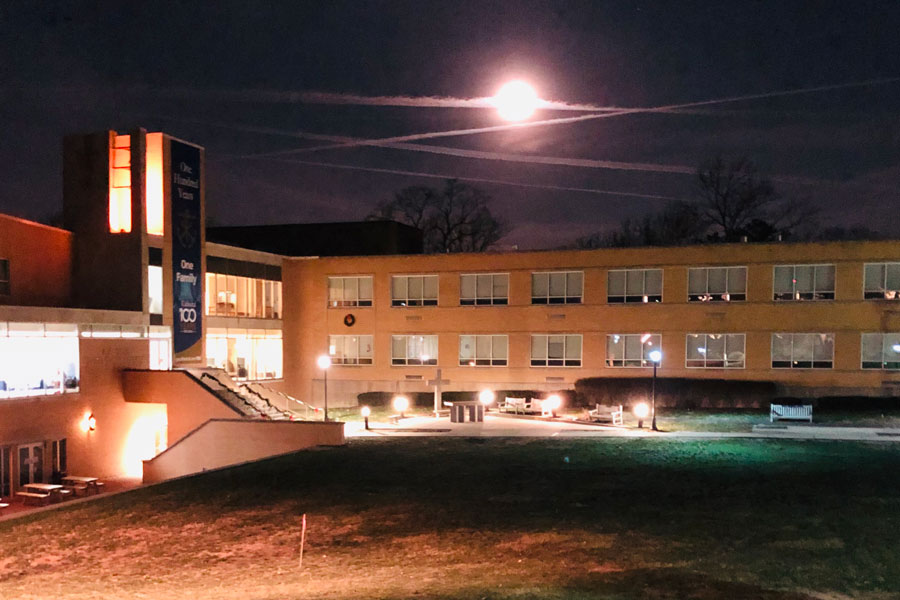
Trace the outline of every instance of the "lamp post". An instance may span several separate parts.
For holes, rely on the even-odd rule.
[[[370,430],[369,423],[369,418],[371,411],[368,406],[363,406],[361,409],[361,413],[364,418],[365,430]]]
[[[317,365],[323,371],[324,395],[324,421],[328,422],[328,409],[327,386],[327,374],[328,370],[331,365],[331,360],[330,355],[324,354],[317,357]]]
[[[653,350],[648,355],[653,365],[653,375],[651,391],[651,429],[654,431],[658,431],[656,419],[655,400],[655,390],[657,373],[657,369],[661,359],[662,355],[659,350]]]

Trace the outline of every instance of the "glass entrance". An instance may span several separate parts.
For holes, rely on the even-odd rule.
[[[32,444],[22,445],[18,447],[19,461],[18,460],[19,474],[19,487],[32,483],[43,483],[43,444],[37,444]]]

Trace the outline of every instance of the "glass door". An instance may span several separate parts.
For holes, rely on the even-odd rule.
[[[18,446],[19,462],[19,487],[32,483],[43,483],[43,444],[37,443]]]

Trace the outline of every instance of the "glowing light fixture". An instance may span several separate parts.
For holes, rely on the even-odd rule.
[[[651,335],[650,333],[645,333],[641,338],[641,343],[644,344],[648,342],[649,339],[650,341]]]
[[[554,418],[557,416],[557,410],[561,407],[562,403],[562,398],[556,394],[552,394],[546,398],[543,402],[544,408],[548,409],[551,413]]]
[[[534,88],[526,82],[519,80],[514,80],[503,85],[492,99],[492,104],[496,107],[501,118],[508,121],[520,121],[529,118],[535,111],[539,103],[538,95]]]
[[[892,351],[896,353],[900,353],[900,343],[896,344],[893,344],[891,347]]]
[[[634,415],[640,419],[646,418],[649,414],[649,404],[642,402],[635,405],[633,409]]]
[[[485,389],[479,393],[478,399],[485,407],[493,403],[495,399],[495,393],[491,390]]]
[[[317,357],[317,365],[323,372],[323,385],[324,407],[324,421],[328,422],[328,407],[327,384],[327,377],[328,369],[331,365],[331,356],[324,354]]]
[[[652,362],[656,364],[660,363],[662,355],[660,351],[658,350],[652,350],[648,355],[648,356]]]
[[[364,418],[365,425],[365,429],[369,431],[369,417],[371,413],[370,407],[366,406],[361,406],[361,414]]]
[[[404,413],[409,407],[409,401],[407,397],[402,395],[398,395],[393,398],[392,405],[394,409],[400,413],[400,417],[403,418],[405,417]]]
[[[81,430],[85,432],[94,431],[96,428],[96,419],[92,413],[86,413],[80,423]]]

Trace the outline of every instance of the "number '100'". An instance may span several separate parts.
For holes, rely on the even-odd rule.
[[[197,313],[196,309],[190,308],[179,308],[179,322],[190,323],[196,322],[197,318]]]

